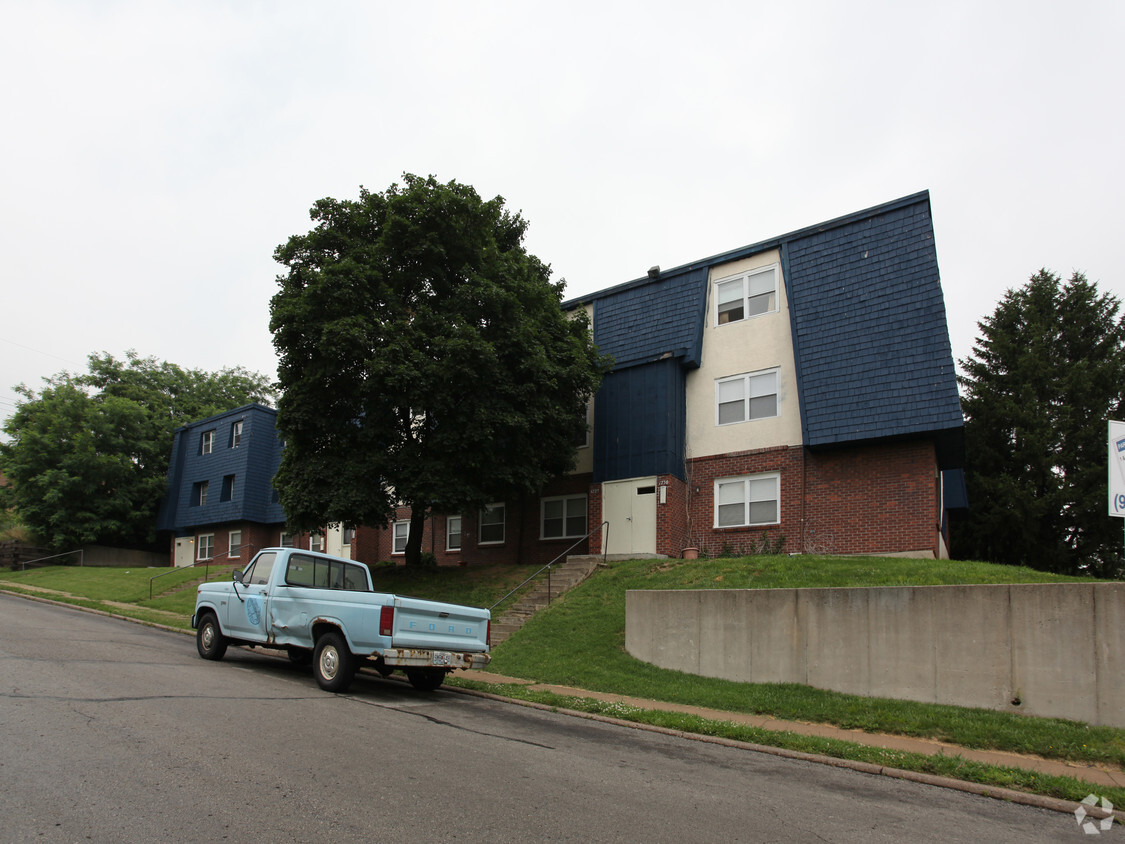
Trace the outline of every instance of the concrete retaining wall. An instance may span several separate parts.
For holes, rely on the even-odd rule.
[[[626,650],[640,660],[685,672],[746,682],[793,682],[853,694],[970,706],[1125,727],[1125,583],[1077,583],[824,589],[628,591],[626,599]]]

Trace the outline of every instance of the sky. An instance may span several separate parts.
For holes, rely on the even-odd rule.
[[[361,185],[380,192],[409,172],[470,184],[486,199],[499,195],[530,222],[525,246],[566,280],[568,298],[639,278],[655,263],[667,269],[928,189],[954,358],[970,356],[981,319],[1042,266],[1064,276],[1080,270],[1103,291],[1124,299],[1125,147],[1125,2],[951,1],[619,2],[292,2],[0,0],[0,340],[0,421],[14,412],[20,382],[36,389],[54,372],[84,372],[88,354],[135,352],[206,371],[238,365],[276,377],[268,301],[277,289],[274,248],[311,227],[307,211],[319,197],[356,198]]]

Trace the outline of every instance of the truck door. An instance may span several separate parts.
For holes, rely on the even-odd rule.
[[[242,585],[234,584],[234,588],[238,597],[232,598],[228,606],[226,629],[229,636],[250,641],[266,641],[268,637],[268,604],[269,600],[268,585],[276,557],[276,552],[261,552],[244,571]]]

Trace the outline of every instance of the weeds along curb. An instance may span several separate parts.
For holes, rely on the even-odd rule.
[[[631,721],[502,696],[493,693],[453,686],[445,686],[449,691],[595,721],[738,749],[769,754],[775,756],[930,785],[1072,815],[1079,803],[1061,799],[934,775],[816,754],[689,732]],[[1112,813],[1118,822],[1125,825],[1125,809],[1114,809]],[[1096,809],[1089,813],[1091,818],[1099,819],[1105,815],[1102,810]]]

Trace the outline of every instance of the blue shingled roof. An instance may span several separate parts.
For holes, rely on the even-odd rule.
[[[772,249],[780,249],[791,316],[804,442],[813,448],[924,434],[936,436],[942,466],[960,466],[963,425],[936,256],[928,192],[923,192],[732,251],[565,302],[564,309],[592,303],[594,342],[615,359],[615,371],[676,357],[684,368],[699,367],[710,268]],[[596,424],[623,431],[626,426],[602,414]],[[654,395],[651,400],[672,408],[678,397]],[[617,441],[620,448],[632,448],[628,441]]]

